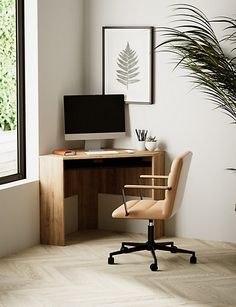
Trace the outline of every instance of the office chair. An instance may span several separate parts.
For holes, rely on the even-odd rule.
[[[114,264],[114,255],[125,254],[145,250],[150,251],[153,257],[154,261],[150,266],[151,271],[157,271],[158,269],[157,259],[155,254],[155,250],[159,250],[168,251],[172,253],[182,253],[191,254],[190,263],[196,264],[197,260],[194,251],[181,249],[174,245],[174,242],[154,242],[154,220],[165,220],[170,218],[176,213],[180,206],[182,201],[189,168],[191,161],[192,153],[188,151],[174,159],[168,176],[148,175],[142,175],[139,177],[146,179],[166,179],[168,184],[159,186],[153,185],[125,185],[122,190],[123,200],[123,204],[112,212],[112,218],[136,219],[149,220],[148,229],[148,241],[144,243],[126,242],[122,242],[120,250],[110,253],[108,259],[108,264]],[[124,189],[133,189],[131,188],[140,189],[160,189],[165,190],[165,196],[164,200],[158,200],[148,199],[144,200],[141,195],[139,200],[134,200],[126,201]]]

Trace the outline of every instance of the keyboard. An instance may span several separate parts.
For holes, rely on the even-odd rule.
[[[90,155],[98,155],[113,154],[117,154],[120,152],[113,150],[109,150],[111,151],[106,150],[106,151],[99,150],[97,151],[86,151],[85,154]]]
[[[132,153],[135,151],[133,150],[122,150],[118,151],[114,150],[103,150],[105,151],[101,150],[96,151],[90,150],[92,151],[86,151],[85,154],[90,155],[96,155],[117,154]]]

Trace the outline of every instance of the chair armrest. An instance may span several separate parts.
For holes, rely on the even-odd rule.
[[[167,190],[171,190],[171,187],[165,186],[157,186],[141,185],[125,185],[123,189],[122,190],[123,203],[124,205],[125,211],[125,215],[127,216],[129,215],[126,202],[126,198],[124,189],[128,188],[141,189],[156,189]],[[140,196],[142,200],[142,195],[140,195]]]
[[[156,189],[167,190],[171,190],[171,187],[165,186],[158,186],[142,185],[125,185],[124,188],[128,188],[143,189]]]
[[[169,176],[165,175],[140,175],[140,178],[146,179],[148,178],[151,179],[149,178],[158,179],[168,179]]]

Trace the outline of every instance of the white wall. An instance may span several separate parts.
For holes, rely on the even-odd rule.
[[[26,90],[26,151],[27,173],[27,179],[13,183],[1,185],[0,190],[0,257],[10,254],[39,243],[39,198],[38,175],[38,78],[37,45],[37,0],[25,0],[25,56]]]
[[[115,142],[117,146],[136,148],[136,141],[134,133],[134,128],[143,127],[151,130],[152,134],[156,135],[158,139],[166,144],[167,164],[178,154],[188,149],[193,151],[193,159],[187,189],[182,207],[175,219],[166,224],[167,234],[174,234],[179,236],[206,239],[221,240],[236,242],[236,215],[234,211],[234,205],[236,201],[236,194],[235,185],[236,175],[224,170],[228,167],[236,167],[236,148],[235,127],[230,124],[230,119],[218,110],[213,110],[214,106],[202,95],[196,90],[190,91],[191,86],[188,80],[179,76],[184,74],[181,70],[173,72],[173,66],[169,64],[171,55],[157,53],[156,58],[155,104],[147,106],[143,105],[129,105],[131,137]],[[157,26],[167,25],[170,10],[169,5],[180,1],[142,0],[85,0],[85,56],[84,68],[85,92],[90,93],[101,93],[102,87],[101,77],[102,73],[102,26],[140,26],[144,25]],[[192,0],[186,2],[201,8],[209,18],[222,15],[231,16],[236,8],[235,0],[215,1]],[[156,44],[160,37],[156,34]]]
[[[73,146],[73,144],[65,145],[63,129],[63,95],[70,94],[83,94],[83,34],[84,29],[83,25],[84,19],[83,8],[84,0],[39,0],[38,4],[39,54],[39,150],[40,154],[49,154],[53,149],[60,148],[64,148],[68,146]],[[70,198],[65,200],[66,205],[65,218],[65,232],[68,233],[78,230],[77,222],[74,217],[78,216],[76,204],[76,198]]]
[[[1,202],[0,205],[0,257],[8,255],[19,251],[20,250],[33,246],[39,243],[39,185],[38,180],[30,183],[20,185],[6,189],[0,191]]]
[[[63,95],[68,94],[81,94],[82,90],[82,82],[83,40],[83,0],[39,0],[38,4],[39,42],[39,129],[40,133],[39,146],[40,154],[45,154],[50,153],[53,149],[65,146],[63,132],[63,112],[62,103]]]

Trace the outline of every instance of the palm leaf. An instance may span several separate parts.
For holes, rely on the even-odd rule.
[[[174,15],[172,15],[177,23],[176,28],[164,27],[158,28],[164,40],[164,41],[157,46],[156,49],[174,54],[175,64],[175,68],[180,67],[190,72],[188,76],[196,87],[200,89],[214,104],[226,114],[232,118],[234,123],[236,123],[236,67],[234,63],[235,57],[233,54],[227,55],[223,52],[220,42],[229,41],[236,44],[236,20],[226,17],[222,17],[209,22],[208,18],[198,9],[192,5],[184,4],[182,5],[174,5]],[[225,29],[227,33],[222,41],[218,41],[211,25],[213,22],[226,23]],[[232,48],[232,53],[236,49]]]

